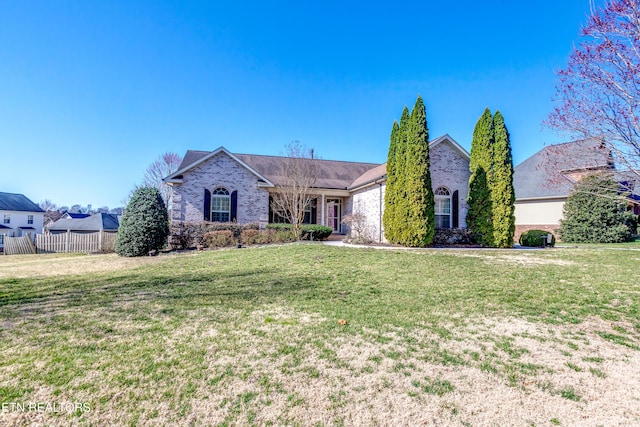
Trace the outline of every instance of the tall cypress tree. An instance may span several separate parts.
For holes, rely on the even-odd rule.
[[[422,99],[419,95],[411,113],[409,124],[407,130],[407,139],[405,159],[405,176],[404,180],[406,211],[406,225],[402,241],[404,245],[412,247],[424,247],[432,242],[435,227],[434,218],[434,198],[431,183],[428,132],[425,107]]]
[[[490,188],[493,218],[492,217],[494,246],[502,248],[512,247],[515,230],[515,218],[514,213],[515,193],[513,185],[513,169],[512,152],[510,142],[510,136],[501,113],[497,110],[493,118],[494,147],[492,151],[492,178],[490,184]]]
[[[406,192],[406,165],[407,139],[410,119],[410,115],[407,105],[403,110],[397,134],[397,140],[395,161],[396,175],[396,183],[394,193],[394,202],[395,206],[393,223],[394,231],[392,235],[395,239],[389,241],[393,243],[404,244],[407,232],[407,226],[408,204]]]
[[[400,127],[397,121],[394,121],[390,137],[390,143],[386,168],[387,176],[384,203],[383,223],[385,236],[388,241],[395,243],[397,240],[397,227],[395,227],[395,217],[397,209],[396,203],[398,202],[397,195],[397,182],[398,178],[397,163],[397,150]]]
[[[468,204],[469,208],[466,219],[467,225],[478,242],[486,246],[494,246],[494,237],[492,219],[493,213],[491,193],[491,188],[493,177],[492,165],[494,140],[493,119],[490,111],[487,107],[476,124],[473,134],[470,159],[470,173]]]

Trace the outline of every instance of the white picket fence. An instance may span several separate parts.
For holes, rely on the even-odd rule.
[[[70,253],[74,252],[83,253],[99,253],[114,252],[115,248],[116,233],[108,233],[103,231],[85,234],[67,231],[66,233],[58,234],[37,234],[35,240],[35,246],[30,236],[16,237],[5,237],[4,242],[4,254],[8,255],[17,254],[52,253]]]

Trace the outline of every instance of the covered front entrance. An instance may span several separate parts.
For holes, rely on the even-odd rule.
[[[335,232],[340,233],[341,231],[341,222],[342,200],[340,199],[326,199],[327,213],[326,222],[326,226],[331,227]]]

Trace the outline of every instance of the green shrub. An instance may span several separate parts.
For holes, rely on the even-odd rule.
[[[142,187],[135,190],[124,212],[117,236],[115,250],[117,255],[131,257],[148,255],[150,252],[162,249],[167,242],[169,231],[168,213],[160,193],[156,188],[148,187]]]
[[[520,237],[519,242],[521,246],[536,247],[550,246],[554,246],[556,241],[555,236],[551,233],[547,231],[541,230],[529,230],[522,233]],[[551,244],[547,243],[547,235],[551,235],[552,237]],[[543,241],[543,236],[546,238]]]
[[[303,224],[301,228],[301,240],[324,240],[332,234],[333,229],[330,227],[314,224]],[[266,226],[267,230],[274,230],[279,233],[287,232],[286,233],[292,232],[292,224],[273,223]],[[282,238],[285,238],[286,234],[282,234]],[[291,241],[290,239],[285,241]]]
[[[205,247],[210,247],[217,247],[216,248],[233,246],[237,244],[237,241],[232,230],[221,230],[219,231],[210,231],[204,234]]]
[[[333,229],[330,227],[319,225],[309,224],[311,225],[302,225],[302,240],[325,240],[333,233]]]
[[[560,223],[560,236],[564,242],[587,243],[616,243],[632,240],[637,228],[637,216],[627,210],[627,202],[619,193],[619,183],[610,175],[595,174],[585,177],[577,183],[570,193],[564,206],[564,218]]]

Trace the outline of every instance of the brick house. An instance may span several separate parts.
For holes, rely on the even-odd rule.
[[[239,223],[257,222],[263,225],[277,220],[278,214],[271,210],[270,195],[281,180],[280,173],[285,157],[230,153],[224,146],[212,152],[188,150],[177,171],[163,180],[173,187],[172,221],[235,221]],[[313,201],[305,218],[306,223],[322,224],[331,227],[335,233],[343,234],[348,232],[347,227],[341,222],[344,216],[354,212],[361,213],[366,217],[367,227],[373,240],[385,241],[382,223],[386,177],[386,164],[378,164],[315,159],[319,173],[313,191]],[[465,228],[469,175],[469,153],[447,134],[430,142],[431,175],[436,205],[436,226],[442,228]]]

